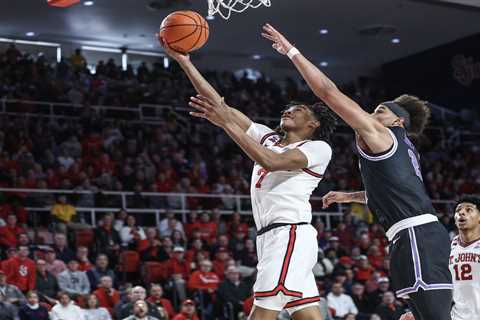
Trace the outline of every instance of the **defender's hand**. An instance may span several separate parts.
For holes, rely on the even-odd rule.
[[[327,208],[333,203],[341,203],[350,202],[350,197],[349,199],[348,193],[343,192],[331,191],[324,196],[323,195],[322,201],[323,205],[322,207],[323,209]]]
[[[415,317],[414,317],[412,312],[408,312],[404,314],[398,319],[401,320],[415,320]]]
[[[280,54],[285,55],[288,53],[288,52],[293,46],[283,35],[272,26],[268,23],[263,26],[263,29],[262,36],[267,39],[271,40],[273,42],[272,47],[277,50]]]

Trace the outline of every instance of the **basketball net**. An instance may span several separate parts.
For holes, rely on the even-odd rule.
[[[263,5],[269,7],[271,6],[271,0],[208,0],[209,7],[208,10],[208,15],[212,16],[218,13],[221,17],[225,19],[229,19],[232,12],[240,13],[244,11],[249,7],[253,8],[257,8]]]

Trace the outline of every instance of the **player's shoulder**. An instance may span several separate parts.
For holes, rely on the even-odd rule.
[[[472,249],[476,249],[480,250],[480,238],[477,239],[473,241],[466,243],[462,241],[459,235],[458,235],[454,237],[451,242],[451,248],[454,249],[459,249],[459,250],[467,248]]]
[[[325,150],[325,151],[328,150],[332,153],[332,149],[329,143],[323,140],[307,140],[302,142],[301,142],[296,146],[299,147],[303,147],[303,146],[314,149]]]

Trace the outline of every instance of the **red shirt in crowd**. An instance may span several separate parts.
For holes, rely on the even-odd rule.
[[[198,316],[195,313],[193,316],[189,317],[189,316],[182,313],[180,313],[176,315],[172,320],[199,320]]]
[[[214,222],[209,222],[205,223],[203,222],[199,222],[198,227],[198,229],[201,233],[201,238],[209,243],[210,243],[216,238],[217,230],[218,225]]]
[[[29,291],[35,289],[36,285],[36,266],[34,261],[28,258],[22,261],[19,257],[13,257],[3,262],[2,267],[6,275],[7,279],[7,283],[17,286],[24,293]]]
[[[93,268],[93,265],[88,261],[81,261],[80,263],[79,261],[79,266],[78,270],[81,271],[87,271]]]
[[[9,226],[2,226],[4,227],[0,227],[0,245],[8,248],[11,247],[16,247],[18,244],[17,239],[17,235],[25,232],[23,228],[18,226],[11,227]]]
[[[175,312],[171,303],[168,299],[163,298],[157,299],[154,297],[150,297],[146,300],[149,302],[155,305],[160,306],[164,308],[168,315],[168,318],[171,319],[175,316]]]
[[[99,306],[107,309],[112,316],[113,314],[113,310],[115,306],[120,300],[120,295],[118,291],[114,289],[110,289],[112,290],[111,294],[107,293],[107,290],[104,288],[99,288],[92,293],[97,297],[99,302]]]
[[[216,290],[218,287],[220,280],[218,276],[218,275],[213,272],[194,271],[191,275],[188,282],[188,288],[192,290],[198,289],[201,290],[206,290],[211,289]]]
[[[174,274],[182,274],[184,280],[188,279],[189,274],[190,272],[190,268],[189,263],[185,260],[178,260],[177,258],[173,257],[167,261],[168,276],[170,277]]]

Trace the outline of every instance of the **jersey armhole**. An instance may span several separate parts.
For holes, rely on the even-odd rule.
[[[380,161],[385,160],[389,158],[394,155],[398,147],[398,142],[397,138],[390,128],[387,128],[387,129],[393,140],[393,144],[390,148],[390,149],[380,154],[376,155],[369,155],[364,151],[361,148],[358,143],[358,139],[356,139],[356,147],[361,157],[367,160],[372,161]]]

